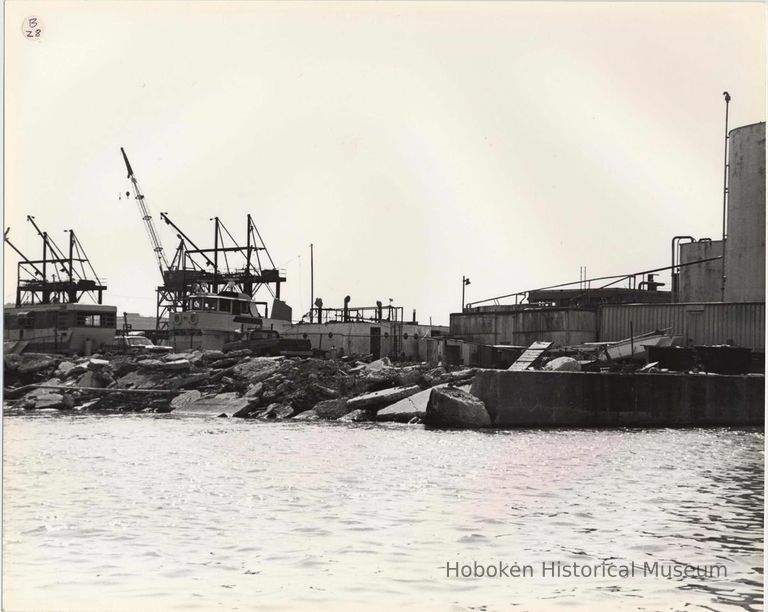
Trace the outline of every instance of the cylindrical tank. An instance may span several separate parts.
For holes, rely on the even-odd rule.
[[[765,216],[766,198],[765,187],[766,175],[765,122],[735,128],[730,132],[728,190],[727,235],[725,258],[726,281],[725,286],[725,301],[740,302],[765,301]]]

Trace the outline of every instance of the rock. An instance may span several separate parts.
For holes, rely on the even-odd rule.
[[[316,382],[312,382],[310,386],[313,391],[320,395],[330,398],[338,398],[340,394],[337,390],[328,387],[320,384]],[[317,376],[313,374],[312,376]]]
[[[222,413],[218,415],[218,418],[228,418],[228,415],[226,413]]]
[[[171,352],[163,355],[161,359],[166,362],[170,362],[182,359],[185,359],[191,363],[195,361],[200,358],[200,352],[187,352],[179,353]]]
[[[193,365],[186,359],[178,359],[173,361],[167,361],[162,364],[161,369],[164,371],[189,371]]]
[[[362,409],[358,409],[351,412],[336,420],[343,422],[369,422],[375,420],[376,413],[371,410]]]
[[[175,413],[184,414],[206,416],[204,415],[217,416],[223,412],[229,414],[234,414],[250,404],[250,399],[238,397],[236,393],[231,392],[212,395],[204,396],[194,401],[192,401],[174,410]]]
[[[138,366],[133,358],[125,356],[114,357],[110,362],[110,368],[116,377],[120,377],[132,371],[136,370]],[[75,369],[83,367],[77,365]]]
[[[376,417],[376,421],[402,422],[407,423],[415,418],[422,420],[426,417],[426,411],[432,389],[426,389],[384,408],[377,412]],[[435,388],[446,387],[447,383],[437,387]]]
[[[416,385],[406,387],[399,387],[377,391],[359,396],[348,400],[348,405],[350,410],[355,410],[363,408],[371,408],[380,409],[419,392],[422,389]]]
[[[364,366],[364,370],[371,372],[379,372],[384,369],[391,367],[391,362],[388,357],[384,357],[384,358],[376,360]]]
[[[291,420],[306,421],[312,421],[319,420],[320,418],[313,408],[302,412],[294,416]]]
[[[262,394],[264,387],[264,382],[258,382],[253,384],[249,384],[248,388],[244,394],[244,397],[254,398],[258,397]]]
[[[424,423],[429,426],[451,428],[474,428],[491,427],[490,417],[482,401],[462,390],[450,387],[431,389],[431,393],[427,407]]]
[[[78,379],[76,383],[77,387],[81,387],[102,388],[106,386],[104,383],[102,378],[95,372],[91,370],[88,370]]]
[[[64,407],[63,395],[59,393],[49,393],[49,394],[38,396],[35,400],[35,409],[47,409]]]
[[[416,385],[422,382],[424,379],[423,373],[418,367],[412,366],[413,367],[404,368],[398,371],[396,380],[399,386],[409,386]]]
[[[283,419],[290,418],[295,412],[294,408],[290,405],[276,403],[272,403],[262,412],[258,414],[258,418],[267,419]]]
[[[55,374],[63,379],[66,377],[69,372],[77,367],[73,362],[64,361],[59,364],[56,370]]]
[[[546,371],[581,371],[582,368],[577,360],[570,357],[563,356],[553,359],[546,364],[542,369]]]
[[[188,375],[183,377],[179,384],[179,388],[188,388],[197,386],[206,381],[210,380],[210,375],[205,372],[200,372],[196,373],[192,373]]]
[[[312,408],[319,418],[332,420],[337,419],[347,414],[353,410],[349,408],[347,400],[341,399],[332,399],[319,402]]]
[[[90,370],[99,370],[107,367],[111,364],[108,360],[96,358],[90,358],[87,364],[87,368]]]
[[[187,405],[200,399],[202,394],[196,390],[189,390],[191,391],[186,391],[175,397],[171,400],[170,405],[171,409],[174,410],[178,408],[182,408]]]
[[[210,362],[222,359],[226,356],[222,351],[214,350],[205,350],[200,357],[201,360]]]
[[[254,354],[250,349],[241,349],[239,350],[231,351],[225,354],[228,356],[226,357],[240,359],[244,357],[251,356]]]
[[[167,375],[157,371],[145,371],[142,372],[138,371],[133,371],[121,377],[117,381],[117,386],[124,388],[148,388],[161,387],[167,382]]]
[[[282,358],[269,358],[262,357],[258,358],[253,358],[247,361],[241,363],[234,367],[232,372],[235,377],[245,379],[252,383],[263,381],[279,370],[281,365]]]
[[[229,358],[225,358],[208,363],[206,367],[213,369],[220,369],[229,368],[238,364],[239,360],[235,358]]]
[[[438,378],[441,383],[448,383],[461,381],[468,380],[474,377],[476,373],[476,369],[463,369],[445,373]]]
[[[163,366],[163,362],[158,359],[153,359],[141,359],[136,362],[138,367],[142,369],[158,369]]]
[[[61,359],[42,354],[24,354],[19,356],[20,358],[18,365],[15,369],[22,376],[36,373],[49,368],[56,368],[61,361]]]

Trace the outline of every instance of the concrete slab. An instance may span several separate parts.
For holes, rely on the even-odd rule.
[[[387,389],[365,394],[348,400],[347,405],[350,411],[366,408],[377,409],[383,408],[405,398],[417,393],[422,390],[419,386],[415,385],[407,387],[398,387]]]

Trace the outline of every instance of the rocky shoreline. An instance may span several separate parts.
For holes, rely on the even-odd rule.
[[[143,354],[107,354],[76,358],[47,354],[7,354],[4,358],[4,413],[18,414],[39,410],[123,413],[164,413],[193,414],[261,420],[335,420],[347,422],[397,422],[448,427],[490,427],[490,420],[482,403],[468,393],[476,369],[435,367],[424,363],[392,363],[386,358],[373,361],[365,358],[322,359],[287,357],[254,357],[248,349],[225,354],[219,351],[200,351],[159,357]]]

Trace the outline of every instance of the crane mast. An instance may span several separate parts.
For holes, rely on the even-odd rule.
[[[134,196],[136,200],[149,238],[152,245],[153,251],[162,277],[169,266],[153,220],[138,183],[124,149],[121,146],[121,152],[128,172],[127,176],[131,183]]]

